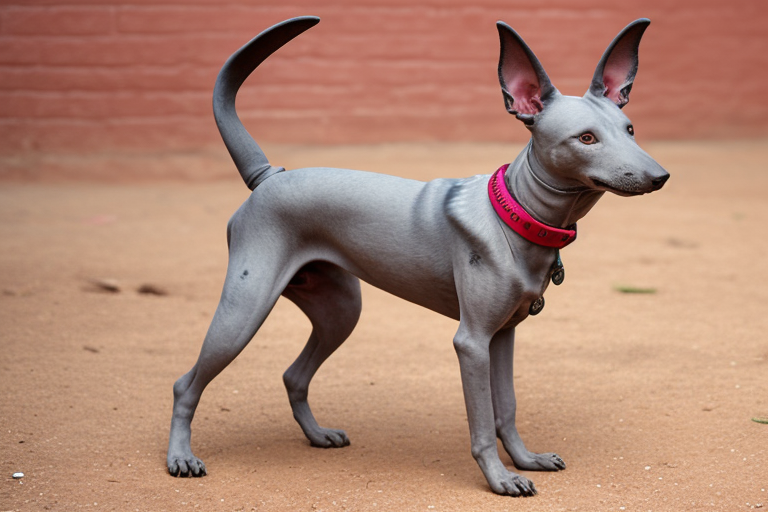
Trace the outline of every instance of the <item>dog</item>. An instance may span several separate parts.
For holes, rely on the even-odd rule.
[[[606,192],[630,197],[660,190],[670,175],[634,142],[634,128],[621,109],[627,103],[637,69],[639,42],[650,21],[640,18],[623,29],[603,53],[585,97],[562,96],[551,83],[540,62],[518,34],[504,22],[497,23],[501,47],[498,74],[506,109],[529,128],[531,140],[514,161],[490,175],[422,182],[367,172],[327,168],[285,169],[273,166],[236,116],[235,93],[256,67],[280,47],[319,22],[319,17],[299,17],[282,22],[261,33],[231,56],[218,75],[213,100],[215,118],[223,139],[245,183],[253,192],[227,223],[229,261],[222,296],[194,367],[173,385],[174,401],[167,460],[168,471],[175,476],[205,476],[206,465],[191,452],[191,422],[204,387],[238,355],[258,330],[281,294],[296,304],[310,319],[313,330],[303,351],[283,375],[294,417],[314,447],[343,447],[350,443],[345,431],[318,426],[307,400],[309,382],[322,363],[342,344],[356,326],[361,310],[360,280],[460,322],[453,341],[458,357],[471,437],[471,451],[493,492],[503,495],[528,497],[537,493],[532,481],[507,469],[498,456],[497,437],[519,470],[559,471],[566,465],[557,454],[528,451],[515,428],[516,404],[513,381],[514,328],[529,315],[539,313],[550,279],[558,285],[564,277],[558,251],[576,239],[576,224]]]

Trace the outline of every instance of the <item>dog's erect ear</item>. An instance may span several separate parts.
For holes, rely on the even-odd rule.
[[[499,79],[507,111],[528,125],[533,123],[534,115],[542,111],[544,107],[544,102],[557,92],[537,58],[518,34],[509,26],[500,20],[497,24],[500,40],[500,56],[498,70]]]
[[[629,95],[638,67],[638,49],[642,35],[650,23],[648,19],[642,18],[631,23],[621,31],[607,48],[596,68],[589,91],[589,93],[600,97],[604,96],[611,99],[620,109],[629,102]]]

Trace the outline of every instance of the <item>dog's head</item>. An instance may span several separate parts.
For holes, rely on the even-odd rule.
[[[598,64],[588,91],[583,97],[564,96],[553,86],[539,61],[519,35],[502,21],[497,23],[501,46],[498,74],[507,111],[521,120],[532,133],[532,149],[536,159],[563,188],[584,187],[628,196],[647,193],[660,189],[670,175],[634,142],[634,126],[621,109],[628,101],[638,64],[638,49],[641,38],[650,21],[646,19],[639,19],[625,27],[607,48]]]

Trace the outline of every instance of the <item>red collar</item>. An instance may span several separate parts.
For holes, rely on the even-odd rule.
[[[490,178],[488,186],[489,197],[493,208],[506,225],[527,240],[537,245],[554,248],[561,249],[568,245],[576,239],[576,225],[574,224],[572,229],[564,229],[553,227],[535,220],[513,197],[506,185],[503,175],[510,164],[506,164],[499,168]]]

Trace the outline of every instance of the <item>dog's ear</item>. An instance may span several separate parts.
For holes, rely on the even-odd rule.
[[[544,103],[557,92],[537,58],[518,34],[504,22],[498,21],[497,26],[500,39],[500,56],[498,70],[499,79],[507,111],[521,120],[527,125],[533,124],[535,115],[544,109]]]
[[[631,23],[621,31],[607,48],[596,68],[588,93],[600,97],[604,96],[612,100],[620,109],[629,102],[629,96],[638,66],[638,48],[643,34],[650,23],[649,19],[642,18]]]

